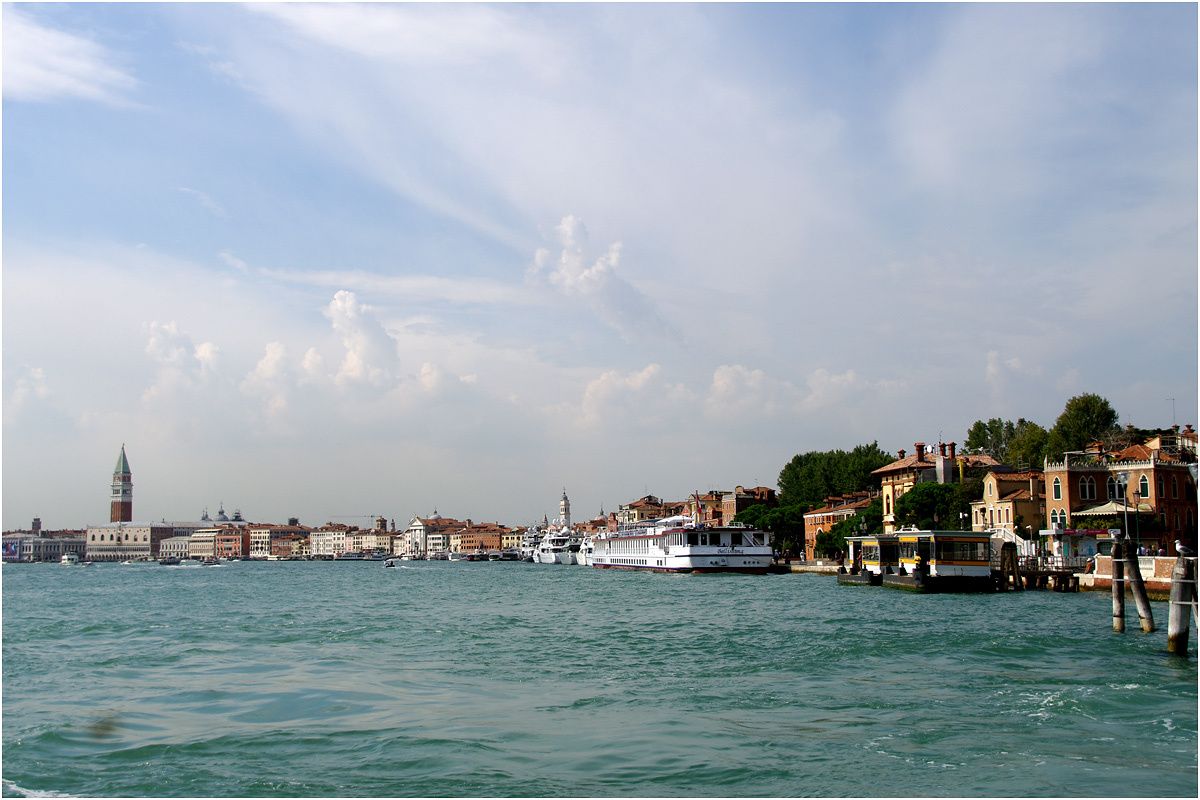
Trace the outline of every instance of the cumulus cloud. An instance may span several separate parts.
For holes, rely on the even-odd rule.
[[[397,359],[396,342],[376,317],[372,308],[360,302],[353,292],[341,290],[334,295],[325,312],[335,331],[341,338],[345,352],[335,380],[340,385],[363,383],[380,386],[392,380]]]
[[[566,215],[555,229],[561,248],[556,258],[548,249],[542,248],[535,252],[533,264],[527,271],[527,279],[534,283],[545,281],[568,297],[584,298],[600,318],[627,340],[674,333],[661,317],[654,303],[634,286],[618,275],[616,271],[621,259],[621,242],[613,242],[604,253],[588,263],[588,233],[583,221],[573,215]]]
[[[46,26],[16,6],[6,5],[4,9],[3,41],[4,97],[11,100],[48,101],[69,98],[77,98],[115,105],[128,105],[128,95],[137,85],[137,80],[116,64],[117,59],[105,47],[90,39]]]
[[[271,342],[266,345],[263,357],[259,360],[254,369],[242,382],[240,386],[243,392],[262,399],[266,414],[271,417],[279,416],[287,410],[290,382],[290,376],[286,361],[287,353],[286,348],[281,342]]]
[[[587,384],[581,402],[581,422],[592,427],[607,423],[615,423],[634,428],[641,428],[664,422],[671,416],[671,412],[693,402],[695,396],[684,384],[666,382],[661,365],[652,363],[639,370],[627,372],[609,369]]]

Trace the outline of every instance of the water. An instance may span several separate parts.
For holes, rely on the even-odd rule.
[[[3,794],[61,794],[92,796],[1197,796],[1197,674],[1194,655],[1185,661],[1167,656],[1165,632],[1112,634],[1109,597],[1099,594],[916,595],[870,587],[840,587],[823,576],[669,576],[514,563],[415,563],[392,570],[375,563],[240,563],[214,567],[6,565],[3,569]],[[1155,603],[1156,618],[1165,630],[1166,605]]]

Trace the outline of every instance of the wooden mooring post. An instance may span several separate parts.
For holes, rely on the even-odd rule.
[[[1004,542],[1001,547],[1000,556],[998,590],[1003,591],[1008,591],[1011,585],[1014,590],[1021,591],[1024,587],[1019,569],[1017,547],[1014,542]]]
[[[1126,546],[1119,539],[1114,541],[1111,555],[1112,567],[1112,605],[1113,627],[1114,632],[1124,632],[1125,628],[1124,567]]]
[[[1196,566],[1196,558],[1179,555],[1173,569],[1168,622],[1168,652],[1187,658],[1191,621],[1191,617],[1195,614],[1197,601]]]
[[[1125,557],[1128,568],[1127,574],[1143,632],[1153,632],[1155,628],[1150,601],[1140,571],[1140,565],[1137,554],[1127,533],[1123,537]]]

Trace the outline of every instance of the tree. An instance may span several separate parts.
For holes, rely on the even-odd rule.
[[[969,513],[969,504],[965,499],[960,487],[952,484],[918,483],[898,499],[895,504],[896,525],[912,525],[922,529],[958,529],[960,522],[960,513]]]
[[[1047,454],[1050,458],[1061,459],[1064,453],[1081,450],[1092,441],[1108,439],[1118,433],[1118,415],[1106,399],[1096,394],[1083,394],[1071,398],[1049,432],[1047,442]]]
[[[1048,433],[1045,429],[1036,423],[1020,418],[1016,424],[1013,437],[1009,441],[1007,454],[1003,462],[1012,466],[1022,466],[1028,468],[1041,468],[1046,452]]]
[[[837,552],[847,553],[846,536],[877,535],[883,532],[883,524],[882,503],[880,498],[875,498],[870,504],[856,515],[843,520],[833,525],[830,529],[817,535],[815,543],[815,550],[818,554],[830,556]]]
[[[785,507],[769,508],[763,505],[757,505],[744,509],[735,517],[735,521],[763,530],[769,531],[772,535],[776,549],[789,554],[795,554],[802,550],[804,545],[804,523],[803,516],[814,504],[803,503]]]
[[[873,471],[893,461],[895,457],[879,449],[877,442],[856,446],[850,453],[842,450],[814,451],[796,455],[781,470],[778,481],[780,492],[779,500],[781,507],[801,503],[822,503],[826,497],[864,490],[874,482],[870,475]]]
[[[1015,427],[1013,423],[999,418],[993,418],[985,422],[978,419],[968,430],[964,446],[967,450],[985,453],[1003,463],[1010,443],[1015,433]]]

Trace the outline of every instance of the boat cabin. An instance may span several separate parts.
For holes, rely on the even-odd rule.
[[[874,575],[897,572],[899,564],[899,543],[896,535],[874,535],[870,536],[860,536],[846,537],[849,549],[851,563]]]
[[[987,532],[955,531],[927,531],[902,529],[895,534],[899,544],[899,561],[904,572],[910,573],[914,570],[918,555],[927,567],[929,577],[991,577],[991,534]]]

